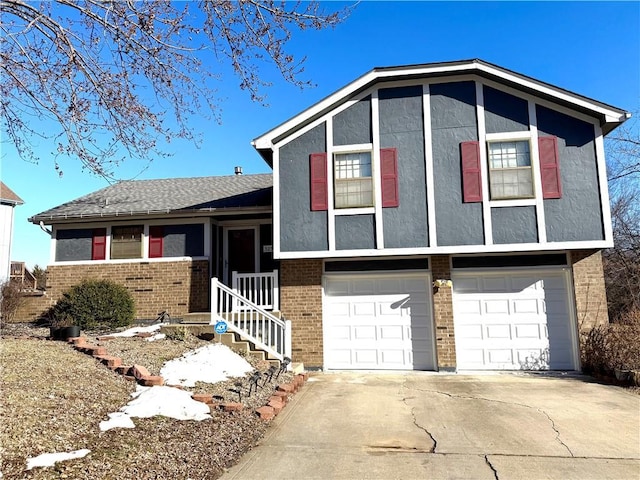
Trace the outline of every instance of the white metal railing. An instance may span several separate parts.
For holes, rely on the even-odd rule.
[[[279,310],[279,293],[278,270],[271,272],[245,273],[232,272],[232,288],[242,296],[246,298],[263,309],[276,311]]]
[[[211,324],[215,325],[218,321],[225,321],[229,330],[238,334],[243,338],[252,342],[257,347],[267,352],[277,359],[282,360],[286,357],[291,358],[291,322],[278,318],[258,305],[226,286],[214,277],[212,281],[211,294]]]

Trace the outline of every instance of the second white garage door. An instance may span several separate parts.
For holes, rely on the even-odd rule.
[[[468,273],[453,273],[453,300],[457,366],[458,370],[573,370],[577,368],[575,334],[569,300],[567,271],[559,269],[546,271],[528,270],[505,273],[492,271]]]
[[[324,284],[325,292],[323,311],[325,369],[354,369],[435,370],[432,313],[429,290],[430,278],[423,274],[394,274],[386,273],[371,275],[326,275]]]

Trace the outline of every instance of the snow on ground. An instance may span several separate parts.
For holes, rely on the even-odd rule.
[[[174,418],[180,420],[203,420],[210,417],[208,405],[191,399],[191,393],[180,389],[166,386],[143,387],[138,385],[137,390],[131,395],[135,398],[117,412],[109,413],[109,419],[100,423],[100,430],[104,431],[114,428],[135,428],[132,417],[146,418],[158,415]],[[226,346],[219,344],[211,344],[186,353],[181,357],[167,362],[162,368],[160,374],[167,384],[189,386],[195,386],[195,382],[214,383],[226,380],[230,377],[241,377],[254,369],[249,363]]]
[[[110,337],[132,337],[140,333],[151,333],[156,332],[161,329],[162,324],[155,324],[150,326],[142,327],[133,327],[124,331],[116,333],[112,333],[105,336]]]
[[[211,417],[209,407],[204,403],[193,400],[190,392],[167,386],[139,387],[132,395],[133,399],[119,411],[109,414],[109,420],[100,422],[99,427],[102,432],[114,428],[136,428],[132,418],[145,418],[160,415],[181,420],[195,420],[200,421]],[[187,353],[181,357],[167,362],[162,368],[160,373],[168,384],[194,386],[196,382],[214,383],[226,380],[230,377],[242,377],[253,370],[252,366],[244,359],[222,344],[212,344]],[[27,459],[27,468],[54,466],[55,462],[71,459],[82,458],[91,451],[84,449],[65,453],[49,453]],[[131,337],[139,333],[152,333],[160,330],[161,324],[144,327],[135,327],[109,336]],[[150,341],[164,339],[163,334],[158,333],[146,339]]]
[[[100,422],[99,427],[102,432],[114,428],[135,428],[132,417],[147,418],[159,415],[180,420],[193,420],[200,421],[211,417],[209,413],[209,406],[204,403],[193,400],[190,392],[172,387],[164,386],[144,387],[138,386],[136,391],[131,395],[135,398],[117,412],[109,414],[109,420]]]
[[[160,374],[165,380],[167,384],[180,385],[188,387],[194,387],[197,381],[208,383],[214,383],[226,380],[230,377],[242,377],[253,370],[252,366],[244,359],[223,344],[211,344],[187,353],[181,357],[167,362],[162,368]]]
[[[57,462],[73,459],[82,458],[91,452],[87,449],[72,451],[73,452],[49,453],[43,454],[36,457],[30,458],[27,459],[27,470],[30,470],[35,467],[44,467],[53,466]]]

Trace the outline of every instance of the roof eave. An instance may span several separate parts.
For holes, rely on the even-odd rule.
[[[154,219],[169,218],[202,217],[210,217],[214,212],[216,216],[246,214],[247,215],[257,213],[268,213],[272,211],[272,206],[257,206],[253,207],[243,207],[217,208],[213,207],[200,209],[185,209],[139,212],[111,212],[108,214],[93,214],[71,215],[66,214],[52,215],[35,215],[27,220],[34,224],[38,224],[42,222],[47,225],[65,224],[72,223],[87,223],[120,221],[130,219]]]
[[[579,110],[588,112],[593,116],[600,119],[604,134],[606,134],[628,119],[630,115],[623,110],[518,73],[478,59],[453,62],[392,67],[377,67],[321,100],[307,109],[253,140],[252,144],[269,164],[270,159],[265,152],[273,150],[275,144],[303,125],[322,115],[358,92],[368,88],[377,83],[402,78],[459,74],[476,74],[501,80],[519,88],[573,107]]]

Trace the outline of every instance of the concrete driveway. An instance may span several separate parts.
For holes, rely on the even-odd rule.
[[[463,478],[484,479],[640,479],[640,397],[618,387],[601,385],[581,376],[518,374],[472,375],[339,373],[314,375],[275,420],[261,444],[224,475],[223,479],[443,479]]]

